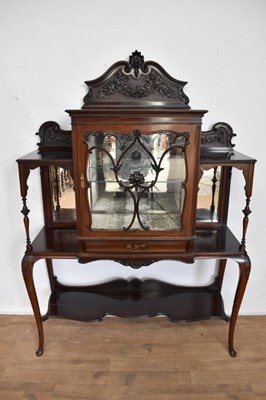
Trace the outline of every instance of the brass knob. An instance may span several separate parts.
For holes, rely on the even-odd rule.
[[[83,190],[85,186],[85,178],[83,172],[80,177],[80,186]]]

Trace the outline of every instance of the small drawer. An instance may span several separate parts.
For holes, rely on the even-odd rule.
[[[139,254],[146,253],[146,254],[150,253],[154,254],[155,253],[185,253],[189,246],[190,241],[180,240],[155,240],[151,241],[139,240],[129,240],[125,241],[119,240],[90,240],[84,242],[84,251],[91,253],[107,253],[105,254],[119,253],[132,254],[130,253]]]

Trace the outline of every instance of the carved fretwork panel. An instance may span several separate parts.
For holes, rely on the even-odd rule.
[[[100,78],[90,81],[85,82],[90,89],[84,99],[83,109],[102,103],[109,105],[118,105],[124,107],[128,105],[138,105],[142,107],[146,105],[151,105],[156,106],[156,102],[160,106],[171,106],[184,109],[185,108],[189,109],[189,98],[184,94],[183,88],[187,83],[175,79],[168,74],[159,64],[153,61],[144,61],[144,56],[137,50],[129,57],[129,62],[125,61],[120,61],[112,65]]]

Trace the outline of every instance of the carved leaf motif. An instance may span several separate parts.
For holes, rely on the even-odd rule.
[[[54,133],[56,132],[51,131],[51,134],[49,131],[49,135],[47,139],[47,143],[61,143],[70,144],[72,143],[72,139],[71,136],[67,136],[59,133]]]
[[[132,184],[136,191],[138,191],[138,189],[145,181],[145,179],[144,174],[139,171],[134,171],[134,173],[130,174],[129,179],[129,183]]]
[[[202,136],[201,143],[201,144],[205,144],[210,143],[215,144],[213,143],[225,144],[225,140],[224,135],[222,132],[217,133],[219,134],[214,134],[209,136],[203,137]]]
[[[140,68],[144,73],[143,69],[144,63],[144,57],[139,51],[135,50],[129,58],[129,63],[132,68],[133,68],[135,77],[137,78],[139,73]]]
[[[118,260],[113,260],[125,266],[128,266],[134,269],[140,269],[140,268],[148,266],[157,261],[152,259],[142,260],[134,260],[120,259],[116,259]]]
[[[115,78],[100,89],[97,94],[97,98],[106,98],[112,95],[113,93],[118,92],[122,94],[126,97],[139,98],[144,98],[150,96],[154,91],[168,98],[176,98],[174,91],[164,82],[158,78],[158,74],[154,71],[152,71],[145,81],[145,85],[133,86],[135,87],[129,85],[129,77],[125,76],[121,70],[115,74]]]

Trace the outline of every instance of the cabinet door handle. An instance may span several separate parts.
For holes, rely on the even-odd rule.
[[[146,248],[146,244],[127,244],[126,248],[132,250],[136,250],[145,249]]]
[[[83,172],[80,177],[80,186],[83,190],[85,186],[85,180]]]

